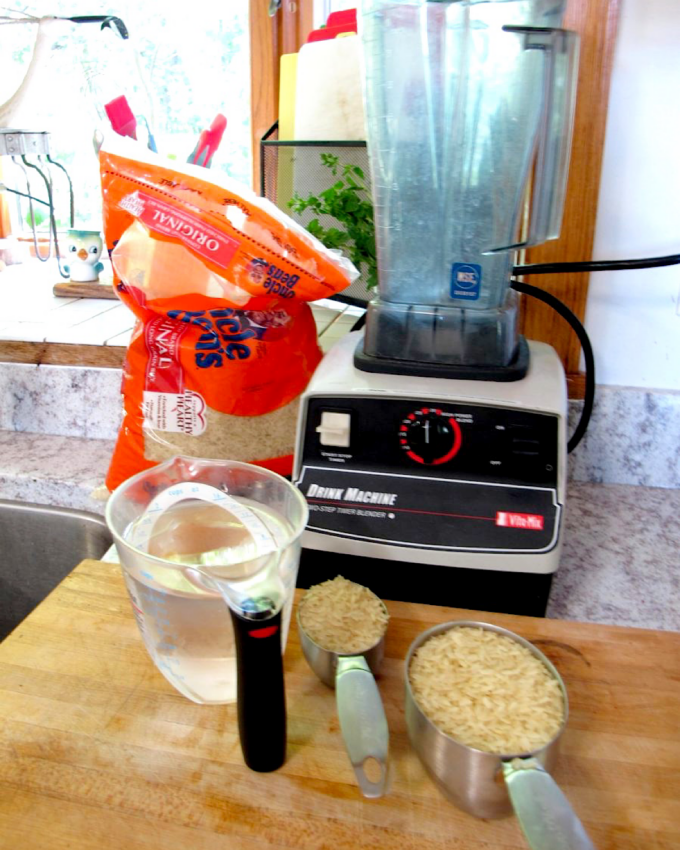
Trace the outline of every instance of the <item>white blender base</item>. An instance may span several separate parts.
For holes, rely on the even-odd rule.
[[[313,512],[301,542],[310,555],[304,560],[323,566],[323,559],[313,556],[325,552],[352,558],[375,559],[376,570],[395,562],[452,569],[451,580],[459,569],[546,576],[556,571],[559,563],[566,479],[566,384],[562,365],[553,348],[543,343],[529,341],[530,363],[526,377],[513,383],[415,377],[361,372],[354,367],[353,354],[361,333],[350,333],[325,355],[303,396],[300,411],[293,479],[307,496]],[[446,539],[447,529],[455,527],[455,520],[445,519],[452,504],[464,506],[466,497],[480,491],[511,500],[537,495],[550,510],[542,543],[536,544],[537,535],[498,528],[505,505],[500,503],[495,522],[487,522],[472,544],[461,545],[454,532]],[[446,418],[452,410],[464,438],[456,456],[440,464],[414,463],[396,452],[382,457],[383,445],[406,443],[400,422],[394,411],[413,409],[419,418],[430,401],[437,404],[436,411]],[[475,429],[483,425],[492,436],[514,426],[514,420],[550,423],[548,444],[540,447],[552,461],[535,479],[517,480],[522,473],[522,458],[512,457],[516,477],[507,478],[505,461],[488,460],[484,454],[486,442],[476,438]],[[374,484],[369,490],[400,490],[391,497],[404,513],[392,514],[391,539],[371,539],[372,529],[353,528],[349,518],[330,521],[331,514],[353,512],[343,506],[344,495],[360,492],[359,498],[384,498],[357,489],[364,476]],[[424,483],[442,497],[433,510],[416,510],[422,505],[408,501],[408,488],[422,487]],[[393,545],[396,538],[410,522],[414,540],[427,524],[438,533],[413,545]],[[364,457],[364,448],[380,431],[384,427],[376,452]],[[388,511],[388,507],[366,503],[364,513]],[[427,515],[438,513],[444,518],[439,525]],[[309,494],[330,494],[330,498],[312,499]],[[500,540],[505,533],[512,542],[508,548]],[[532,517],[519,509],[512,517]],[[325,410],[329,428],[320,426]],[[527,470],[536,459],[527,456]],[[479,519],[493,519],[494,511]],[[346,479],[356,486],[344,488]],[[380,530],[387,524],[375,523]]]

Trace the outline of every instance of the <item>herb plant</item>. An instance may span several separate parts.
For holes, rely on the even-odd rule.
[[[306,225],[306,229],[327,247],[333,249],[344,249],[358,269],[366,272],[367,289],[377,286],[377,271],[373,208],[372,200],[365,184],[365,176],[363,170],[357,166],[349,164],[340,165],[338,156],[322,152],[321,161],[334,177],[340,177],[329,188],[316,195],[311,194],[304,199],[296,193],[288,203],[288,207],[298,214],[310,209],[316,216],[327,215],[336,219],[344,228],[323,226],[318,218],[314,218]]]

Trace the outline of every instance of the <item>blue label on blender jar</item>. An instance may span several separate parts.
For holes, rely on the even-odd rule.
[[[471,300],[477,300],[480,295],[482,272],[481,266],[476,264],[462,263],[454,263],[452,267],[451,288],[451,297],[455,298]]]

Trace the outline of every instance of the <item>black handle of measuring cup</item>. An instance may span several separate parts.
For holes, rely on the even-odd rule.
[[[281,611],[266,619],[246,619],[230,609],[234,628],[237,666],[237,704],[240,741],[245,763],[250,769],[260,772],[269,772],[278,769],[285,762],[286,746],[286,713],[281,638]]]

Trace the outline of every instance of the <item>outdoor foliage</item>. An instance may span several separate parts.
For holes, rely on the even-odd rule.
[[[83,0],[53,0],[48,4],[18,0],[3,0],[3,9],[41,15],[113,14],[123,19],[130,33],[131,43],[118,38],[110,29],[100,30],[99,25],[64,25],[63,34],[54,45],[40,77],[40,95],[35,102],[35,128],[25,128],[50,131],[53,157],[64,164],[73,180],[76,199],[76,225],[85,228],[101,228],[101,206],[98,165],[92,142],[95,127],[111,133],[103,104],[124,93],[136,115],[151,121],[159,151],[184,162],[193,148],[201,130],[209,126],[218,111],[228,116],[228,127],[212,167],[249,186],[251,181],[248,4],[206,0],[186,11],[160,0],[147,0],[143,3],[122,0],[114,5]],[[32,24],[0,25],[0,104],[9,98],[17,88],[29,64],[37,28]],[[68,203],[64,183],[57,174],[54,182],[59,226],[67,226]],[[8,162],[4,177],[25,192],[24,176]],[[147,142],[143,123],[138,122],[140,140]],[[137,68],[132,43],[139,54],[141,71]],[[36,180],[34,195],[41,188]],[[19,218],[26,219],[23,206]]]

